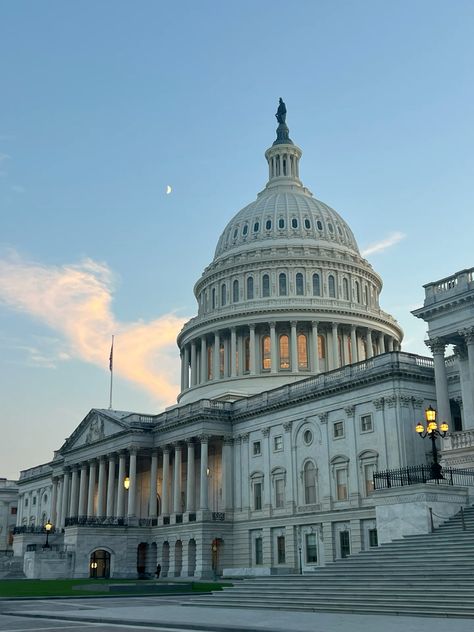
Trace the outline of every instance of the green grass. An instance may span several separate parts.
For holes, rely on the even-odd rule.
[[[66,579],[62,580],[0,580],[0,599],[16,598],[39,597],[50,597],[54,596],[63,597],[77,597],[94,595],[99,596],[124,596],[128,593],[111,593],[106,590],[106,586],[109,584],[127,583],[136,585],[137,581],[133,580],[109,579],[105,580],[97,579]],[[232,585],[227,583],[211,582],[192,582],[192,592],[209,592],[212,590],[221,590],[223,586],[227,586]],[[90,590],[86,588],[79,590],[73,590],[73,586],[83,585],[87,585],[92,583],[96,589]],[[156,583],[151,581],[140,581],[140,585],[144,586]],[[187,592],[189,589],[188,585],[183,585],[183,592]],[[104,586],[104,591],[97,590],[98,585]],[[133,591],[130,595],[140,595],[139,591]]]

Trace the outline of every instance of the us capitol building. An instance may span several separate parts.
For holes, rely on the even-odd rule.
[[[414,427],[431,403],[453,430],[442,449],[453,465],[466,465],[474,439],[474,405],[471,378],[474,374],[473,269],[425,286],[425,305],[414,314],[426,320],[434,359],[401,352],[402,330],[394,318],[379,308],[382,279],[362,256],[350,227],[335,210],[315,198],[300,180],[299,167],[302,151],[289,137],[285,104],[279,100],[277,138],[265,153],[269,180],[255,200],[232,217],[218,241],[214,257],[194,287],[199,310],[177,336],[181,360],[181,388],[176,405],[156,415],[93,408],[48,463],[21,472],[14,552],[23,558],[27,577],[136,577],[161,571],[161,577],[202,577],[301,572],[310,573],[340,557],[378,545],[379,540],[373,473],[428,462],[429,445],[417,438]],[[52,527],[48,548],[45,552],[43,527],[49,520]],[[445,347],[455,343],[456,355],[445,358]]]

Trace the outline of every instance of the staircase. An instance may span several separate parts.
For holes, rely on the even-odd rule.
[[[0,579],[24,579],[25,575],[23,571],[23,557],[19,557],[5,556],[1,555],[0,558]]]
[[[465,531],[462,527],[461,513],[457,514],[431,534],[410,536],[355,555],[320,568],[314,576],[291,575],[254,578],[241,581],[234,587],[226,588],[211,595],[198,597],[187,603],[191,605],[249,608],[262,608],[287,610],[432,616],[474,617],[474,506],[464,509]]]

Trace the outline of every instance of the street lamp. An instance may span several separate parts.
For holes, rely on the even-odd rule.
[[[49,535],[51,530],[53,526],[49,519],[48,520],[44,526],[44,528],[46,531],[46,540],[44,546],[43,544],[43,549],[47,549],[51,548],[49,544]]]
[[[429,437],[432,442],[432,453],[433,461],[430,467],[430,478],[439,480],[444,478],[441,472],[442,468],[438,461],[438,452],[436,444],[437,437],[444,438],[449,428],[448,424],[445,422],[441,423],[438,430],[438,424],[436,420],[437,414],[436,410],[430,405],[425,411],[426,429],[420,421],[415,429],[421,438]]]
[[[125,489],[128,490],[130,487],[130,479],[128,476],[124,478],[123,484]]]

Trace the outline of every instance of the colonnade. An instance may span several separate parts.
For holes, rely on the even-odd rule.
[[[328,371],[390,351],[399,350],[398,340],[380,331],[353,325],[343,325],[333,322],[303,321],[277,322],[268,321],[239,327],[235,326],[196,337],[181,347],[181,391],[215,380],[251,375],[274,374],[284,372],[315,374]],[[282,345],[282,336],[287,338]]]

